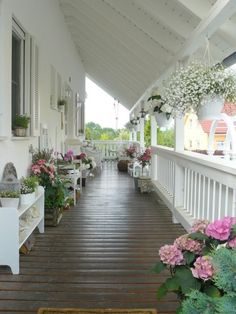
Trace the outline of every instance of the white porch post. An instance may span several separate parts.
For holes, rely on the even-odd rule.
[[[133,129],[133,141],[135,141],[136,143],[137,139],[137,134],[136,130]]]
[[[151,146],[156,146],[157,144],[157,125],[155,117],[152,114],[151,117]],[[156,181],[157,179],[157,155],[152,155],[151,170],[151,176],[152,180]]]
[[[181,207],[183,207],[184,201],[184,168],[180,166],[177,164],[175,164],[175,168],[174,189],[174,198],[173,200],[174,204],[174,208]],[[180,152],[180,151],[184,151],[184,122],[183,118],[175,118],[175,146],[174,150]],[[174,223],[178,223],[178,222],[173,214],[172,218]]]
[[[145,120],[144,118],[140,118],[140,147],[141,149],[145,147],[144,138],[144,130]]]
[[[132,141],[133,139],[133,133],[131,129],[129,132],[129,141]]]

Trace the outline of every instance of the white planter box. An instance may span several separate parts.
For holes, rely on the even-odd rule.
[[[25,194],[21,194],[20,197],[20,204],[22,205],[26,205],[31,203],[34,202],[35,198],[35,192],[31,193]]]
[[[2,207],[11,207],[18,208],[19,204],[19,198],[0,198],[1,206]]]

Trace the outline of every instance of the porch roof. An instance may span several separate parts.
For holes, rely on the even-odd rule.
[[[87,75],[129,109],[140,100],[146,89],[166,73],[169,67],[178,61],[196,52],[196,55],[203,55],[206,37],[210,39],[211,54],[215,61],[221,61],[235,51],[236,45],[236,35],[235,31],[236,25],[236,2],[232,0],[196,0],[192,1],[184,0],[160,1],[150,0],[59,0],[65,19],[78,52],[82,59]]]

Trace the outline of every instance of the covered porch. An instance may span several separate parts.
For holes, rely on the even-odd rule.
[[[180,224],[173,224],[171,214],[162,201],[149,194],[141,194],[135,190],[132,177],[117,171],[116,162],[109,161],[105,165],[101,175],[94,178],[84,190],[77,206],[65,213],[61,222],[57,228],[46,228],[45,233],[36,235],[36,243],[30,254],[20,258],[21,270],[20,275],[12,275],[8,268],[1,268],[1,274],[0,313],[35,313],[39,307],[84,308],[156,308],[159,313],[174,313],[178,303],[174,294],[170,294],[161,301],[157,301],[156,296],[157,287],[165,280],[165,275],[157,275],[151,272],[152,267],[158,259],[158,249],[165,243],[170,243],[184,231]]]

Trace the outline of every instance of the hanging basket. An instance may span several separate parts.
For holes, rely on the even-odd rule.
[[[214,120],[218,119],[220,115],[224,105],[224,99],[222,96],[214,94],[215,95],[209,95],[205,96],[201,103],[201,107],[199,109],[197,114],[200,121],[203,120]]]
[[[172,118],[167,119],[166,115],[167,114],[163,113],[154,112],[154,114],[158,127],[168,127],[171,123],[172,122]]]

